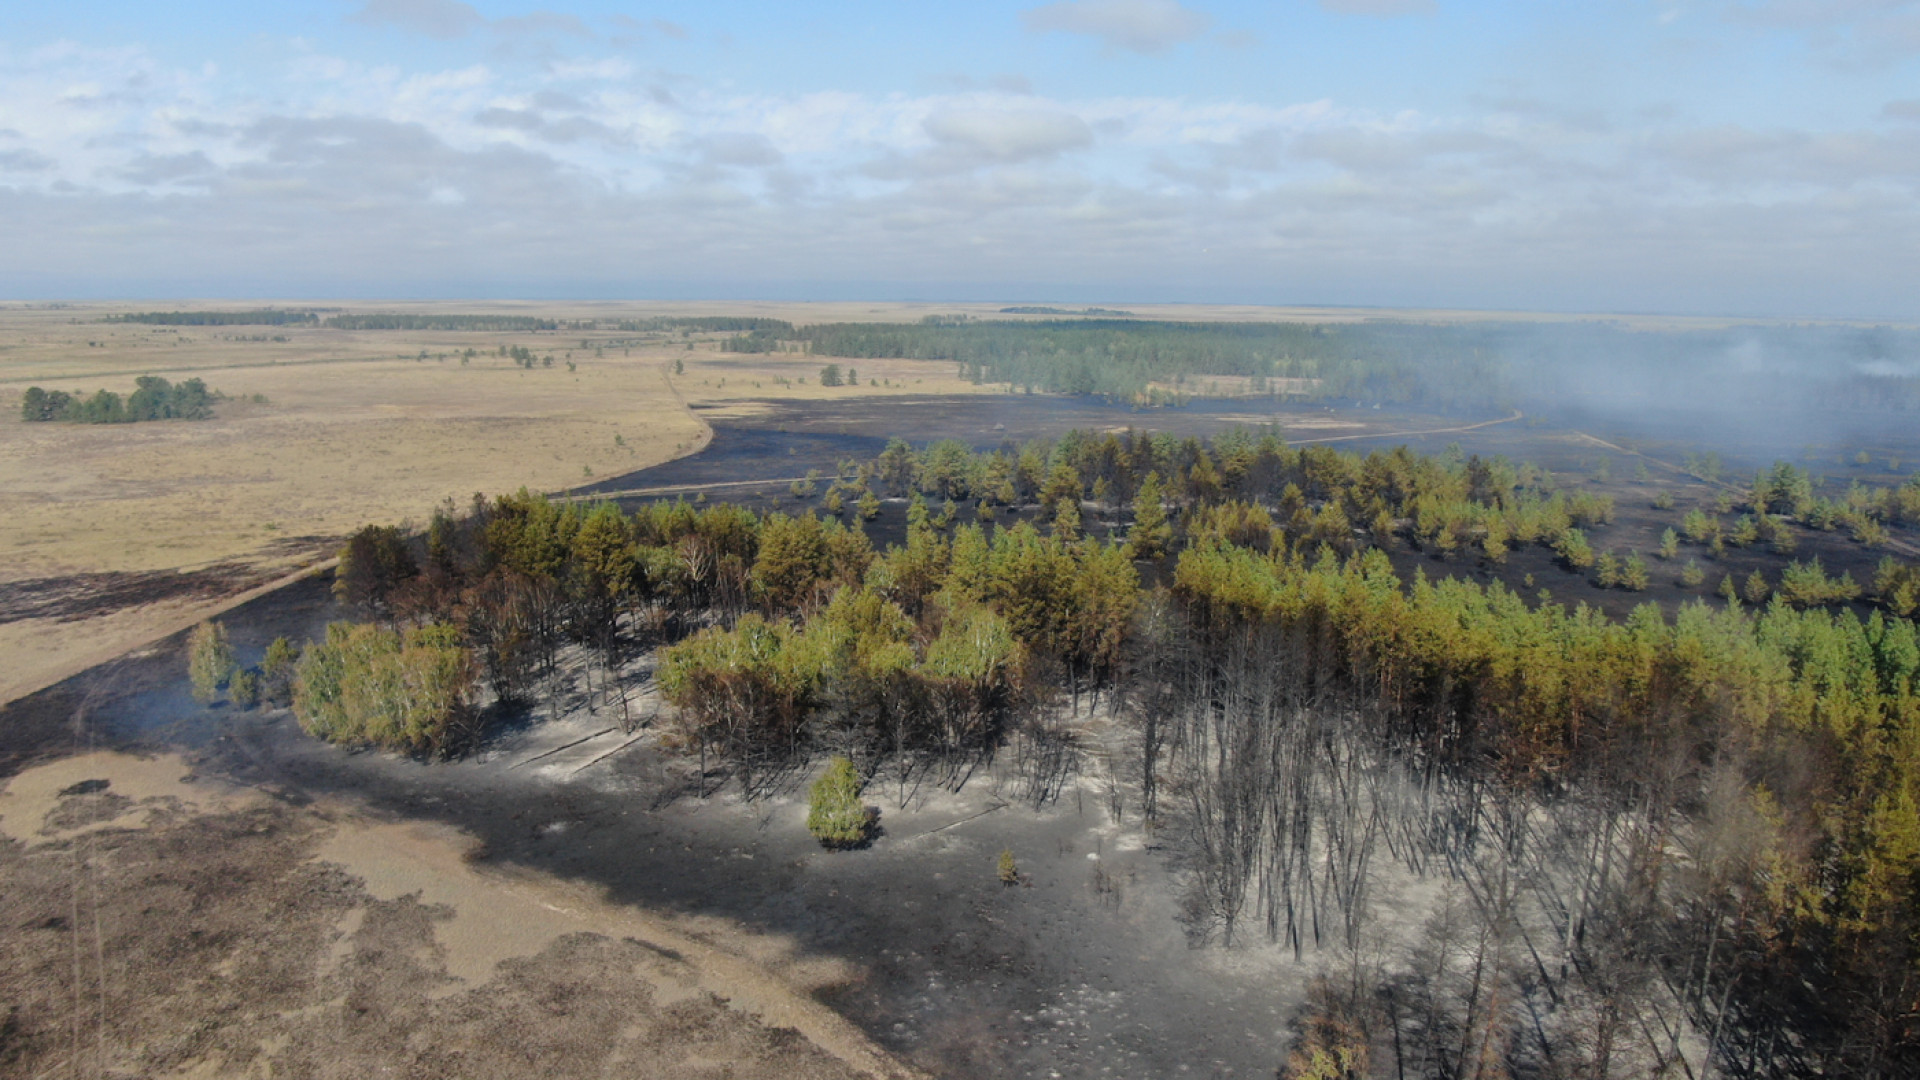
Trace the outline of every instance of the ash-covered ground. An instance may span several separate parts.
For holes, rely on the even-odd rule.
[[[292,805],[343,798],[378,814],[450,825],[473,838],[484,862],[554,875],[647,910],[718,919],[793,942],[803,957],[842,965],[846,976],[821,982],[814,992],[887,1048],[940,1076],[1269,1076],[1287,1052],[1290,1015],[1332,949],[1296,956],[1253,932],[1230,946],[1197,942],[1184,915],[1180,838],[1142,831],[1127,733],[1103,714],[1055,717],[1067,751],[1043,763],[1017,741],[974,765],[964,783],[881,770],[865,795],[881,812],[882,834],[866,850],[827,853],[803,829],[806,763],[752,777],[712,770],[667,743],[657,704],[644,693],[647,656],[628,665],[632,696],[624,711],[578,680],[526,715],[502,720],[478,751],[450,763],[338,750],[305,737],[287,712],[204,708],[188,697],[178,638],[17,702],[0,712],[0,776],[32,763],[101,747],[183,752],[201,773],[267,789]],[[1516,420],[1398,414],[1370,408],[1286,407],[1253,413],[1245,403],[1145,412],[1048,398],[790,406],[717,425],[714,444],[700,455],[601,485],[638,499],[744,480],[767,482],[709,494],[796,511],[809,503],[784,493],[787,479],[874,454],[896,432],[918,443],[949,436],[983,447],[1073,428],[1145,428],[1206,435],[1230,423],[1282,422],[1291,442],[1336,438],[1344,449],[1397,445],[1503,455],[1575,474],[1611,455],[1613,478],[1600,485],[1621,502],[1615,544],[1648,550],[1673,513],[1650,510],[1652,492],[1670,486],[1684,506],[1714,489],[1669,469],[1634,478],[1635,450],[1672,462],[1692,444]],[[321,581],[307,581],[250,603],[225,617],[243,662],[255,662],[273,636],[315,637],[338,616]],[[1618,608],[1650,597],[1598,589],[1529,549],[1499,568],[1399,551],[1401,570],[1491,576]],[[1375,906],[1383,934],[1414,934],[1429,910],[1429,882],[1388,878]],[[1834,570],[1865,565],[1864,548],[1814,536],[1810,543]],[[1008,888],[995,873],[999,851],[1014,852],[1022,882]],[[884,543],[904,508],[891,503],[874,533]],[[1728,448],[1729,474],[1766,463]],[[1663,583],[1650,598],[1673,603],[1693,594]],[[1823,448],[1841,475],[1851,446]]]

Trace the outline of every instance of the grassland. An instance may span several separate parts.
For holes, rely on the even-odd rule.
[[[710,431],[689,405],[750,412],[755,401],[972,391],[946,364],[894,361],[870,364],[859,387],[822,388],[818,360],[795,354],[737,357],[717,353],[719,336],[574,330],[534,333],[342,331],[321,327],[157,326],[103,321],[115,313],[193,305],[0,305],[0,657],[0,702],[8,701],[192,622],[237,594],[327,559],[343,534],[367,522],[420,521],[437,503],[522,487],[554,491],[657,464],[704,446]],[[229,397],[211,420],[102,425],[21,422],[18,401],[28,385],[85,394],[104,388],[125,392],[141,374],[200,378]],[[636,320],[679,311],[654,305],[353,305],[351,310],[529,313],[564,320]],[[530,370],[499,354],[517,345],[539,358]]]

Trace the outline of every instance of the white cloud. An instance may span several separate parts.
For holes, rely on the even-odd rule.
[[[1920,53],[1920,0],[1735,0],[1724,10],[1733,21],[1789,30],[1803,35],[1816,52],[1838,63],[1884,63]]]
[[[1091,145],[1094,136],[1085,121],[1072,113],[1057,111],[964,108],[947,110],[928,116],[924,128],[937,142],[962,149],[996,161],[1010,162],[1050,156]]]
[[[784,157],[766,136],[757,133],[719,132],[701,142],[700,153],[706,162],[716,165],[747,168],[770,167],[781,163]]]
[[[897,281],[901,291],[1028,281],[1094,289],[1109,281],[1134,295],[1245,296],[1564,307],[1830,307],[1885,316],[1920,316],[1906,283],[1920,278],[1920,146],[1909,123],[1920,110],[1911,99],[1866,108],[1855,131],[1579,116],[1517,99],[1478,101],[1458,113],[1360,111],[1328,99],[1287,104],[1163,95],[1069,97],[957,80],[942,93],[755,93],[682,75],[664,100],[651,85],[663,77],[584,55],[535,65],[385,66],[309,53],[276,65],[277,82],[166,65],[139,51],[57,48],[10,54],[0,47],[0,218],[13,227],[0,251],[0,291],[130,293],[190,281],[198,291],[343,294],[567,291],[582,283],[641,293],[634,266],[672,267],[660,288]]]
[[[511,15],[489,20],[471,5],[460,0],[364,0],[362,6],[347,18],[349,22],[372,26],[388,26],[442,40],[454,40],[485,29],[510,40],[556,34],[588,39],[598,36],[576,15],[538,9],[523,15]],[[673,25],[656,20],[653,26],[677,29]]]
[[[1161,52],[1200,35],[1212,21],[1207,15],[1182,6],[1175,0],[1063,0],[1023,12],[1022,21],[1031,32],[1062,32],[1097,37],[1110,48],[1145,53]]]
[[[55,163],[45,156],[30,150],[0,151],[0,172],[23,173],[34,173],[47,172],[54,169]]]
[[[438,39],[447,40],[461,37],[485,25],[486,21],[472,6],[459,0],[366,0],[363,6],[349,17],[350,21],[367,25],[388,25]]]

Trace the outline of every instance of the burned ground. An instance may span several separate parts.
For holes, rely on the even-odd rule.
[[[1526,599],[1590,605],[1616,617],[1649,600],[1670,613],[1687,600],[1714,598],[1724,575],[1741,582],[1756,568],[1775,581],[1788,561],[1819,558],[1829,574],[1847,573],[1864,586],[1889,550],[1910,559],[1920,554],[1915,537],[1898,537],[1885,549],[1854,543],[1845,533],[1793,528],[1799,547],[1789,558],[1760,547],[1732,548],[1711,559],[1701,546],[1684,544],[1676,561],[1657,558],[1661,535],[1695,506],[1706,507],[1779,459],[1793,461],[1819,479],[1822,495],[1838,497],[1850,483],[1899,484],[1920,467],[1920,428],[1885,412],[1824,413],[1758,418],[1761,436],[1744,426],[1690,424],[1679,414],[1664,419],[1572,412],[1548,418],[1508,414],[1413,412],[1358,404],[1290,403],[1269,399],[1197,400],[1180,407],[1147,409],[1083,399],[1005,395],[766,403],[749,415],[714,420],[714,441],[694,455],[578,490],[624,503],[697,497],[741,503],[757,510],[823,513],[824,490],[842,461],[869,461],[895,436],[920,445],[953,438],[982,451],[1073,431],[1140,430],[1206,438],[1234,425],[1259,430],[1271,425],[1292,445],[1322,444],[1357,452],[1405,446],[1422,455],[1459,452],[1534,464],[1552,471],[1564,488],[1613,496],[1615,520],[1588,531],[1595,550],[1646,557],[1652,581],[1645,591],[1600,588],[1589,573],[1570,570],[1545,546],[1520,546],[1500,564],[1469,555],[1442,556],[1399,543],[1389,550],[1397,572],[1500,582]],[[878,547],[905,537],[905,504],[891,500],[867,529]],[[1125,526],[1124,507],[1087,508],[1084,525],[1095,536]],[[1689,454],[1720,456],[1723,477],[1712,483],[1683,471]],[[788,487],[813,469],[823,477],[812,497],[795,496]],[[1678,574],[1692,558],[1707,575],[1699,586],[1684,586]],[[1674,504],[1666,510],[1653,505],[1664,492]],[[959,521],[974,520],[970,506],[961,508]]]
[[[6,969],[30,974],[9,986],[9,1060],[56,1063],[95,1030],[96,1045],[143,1046],[142,1067],[253,1060],[263,1039],[296,1074],[327,1039],[363,1042],[354,1069],[402,1063],[426,1075],[473,1074],[451,1046],[499,1046],[528,1069],[575,1076],[644,1044],[608,1040],[607,1031],[652,1007],[644,991],[600,988],[645,957],[616,940],[580,937],[499,969],[497,1002],[428,992],[444,979],[430,954],[435,913],[417,902],[360,898],[351,884],[294,872],[318,838],[296,809],[348,799],[368,813],[458,827],[489,865],[588,885],[612,902],[738,926],[791,943],[798,964],[844,963],[847,975],[811,983],[812,991],[887,1048],[940,1075],[1267,1075],[1286,1053],[1290,1018],[1324,952],[1300,960],[1257,939],[1231,947],[1190,948],[1174,847],[1140,832],[1134,792],[1114,778],[1128,767],[1125,740],[1099,718],[1063,724],[1067,763],[1034,800],[1032,745],[1005,745],[960,790],[875,784],[885,834],[867,850],[826,854],[804,833],[799,774],[764,776],[755,801],[653,740],[607,758],[593,733],[610,725],[580,703],[501,725],[483,750],[455,763],[342,751],[308,740],[285,712],[203,708],[187,698],[179,638],[16,703],[0,714],[0,775],[99,745],[185,754],[198,772],[276,793],[270,802],[223,820],[100,837],[103,869],[156,861],[168,828],[208,830],[168,851],[192,887],[166,894],[183,902],[222,881],[249,881],[203,919],[149,903],[150,936],[200,973],[237,951],[267,948],[313,961],[242,972],[299,1007],[346,995],[336,1012],[282,1031],[231,1018],[223,985],[128,1020],[126,1030],[86,1027],[106,1011],[55,999],[87,981],[73,973],[72,879],[72,848],[6,849],[7,877],[33,883],[7,900],[20,951]],[[1693,451],[1679,443],[1624,442],[1621,432],[1511,423],[1454,431],[1495,417],[1437,417],[1300,406],[1253,414],[1245,403],[1148,412],[1050,400],[978,399],[783,407],[717,424],[714,446],[697,456],[605,484],[613,493],[765,480],[708,494],[786,510],[819,504],[787,493],[786,479],[872,454],[888,435],[960,438],[979,447],[1077,428],[1137,427],[1207,435],[1227,423],[1281,422],[1295,442],[1338,437],[1343,448],[1406,445],[1528,459],[1617,500],[1617,522],[1594,532],[1596,548],[1652,552],[1660,531],[1717,489],[1658,466]],[[1648,593],[1600,590],[1529,547],[1497,566],[1402,549],[1393,554],[1399,571],[1498,577],[1518,590],[1620,610],[1648,598],[1668,604],[1709,591],[1722,574],[1785,561],[1758,551],[1731,551],[1700,590],[1681,590],[1661,562]],[[243,662],[254,662],[273,636],[313,637],[337,611],[317,578],[254,601],[225,618]],[[1804,533],[1800,553],[1861,576],[1878,554],[1833,534]],[[740,1028],[721,1042],[809,1076],[775,1030]],[[315,976],[341,910],[357,903],[368,912],[350,938],[353,962]],[[67,796],[66,828],[120,816],[112,788]],[[738,1017],[710,1010],[670,1022],[707,1032]],[[881,542],[900,530],[905,505],[889,502],[874,535]],[[1023,883],[1004,887],[995,865],[1001,849],[1014,851]],[[274,896],[308,914],[269,927]],[[1723,449],[1732,475],[1767,464]],[[1652,455],[1650,480],[1633,478],[1633,449]],[[203,947],[192,930],[214,931],[224,952]],[[202,1033],[169,1043],[152,1033],[176,1028]],[[1675,510],[1651,506],[1662,487],[1674,492]],[[144,877],[107,883],[132,898]],[[1611,479],[1591,477],[1602,456],[1611,458]],[[580,736],[583,746],[533,759]]]

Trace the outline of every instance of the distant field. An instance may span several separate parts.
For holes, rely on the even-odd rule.
[[[716,353],[719,335],[563,330],[533,333],[333,330],[314,326],[160,326],[102,321],[111,314],[194,306],[150,303],[122,305],[0,306],[0,657],[0,701],[6,701],[185,624],[226,596],[328,557],[341,535],[366,522],[420,521],[441,501],[526,487],[554,491],[646,467],[700,448],[710,433],[688,404],[749,406],[751,400],[973,391],[944,363],[887,361],[869,366],[889,386],[820,387],[820,361],[798,354],[733,357]],[[103,425],[21,422],[19,398],[29,385],[86,395],[103,388],[126,394],[144,374],[200,378],[229,397],[212,420]],[[489,312],[605,322],[695,311],[652,305],[352,305],[351,311]],[[501,346],[525,348],[536,360],[532,371],[499,354]]]

